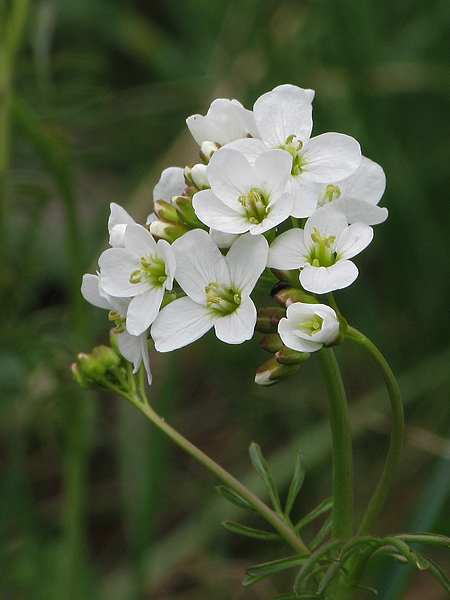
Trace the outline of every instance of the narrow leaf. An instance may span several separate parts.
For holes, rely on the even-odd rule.
[[[376,589],[369,587],[361,585],[357,585],[356,588],[356,589],[367,592],[372,593],[376,596],[378,596],[378,592]]]
[[[403,556],[412,564],[420,570],[425,570],[429,568],[429,564],[424,557],[420,555],[412,549],[403,541],[397,538],[391,537],[383,538],[382,543],[391,545]]]
[[[273,477],[260,449],[259,445],[253,442],[250,446],[249,450],[252,463],[258,473],[263,481],[268,491],[274,510],[280,516],[284,516],[282,511],[278,492]]]
[[[442,535],[435,534],[419,533],[413,534],[404,534],[393,536],[409,544],[412,543],[416,543],[430,545],[443,548],[450,548],[450,538]]]
[[[311,542],[308,546],[309,550],[313,552],[317,549],[332,527],[333,520],[331,515],[324,524],[316,536]]]
[[[420,556],[425,559],[428,563],[428,570],[431,575],[435,578],[446,591],[446,592],[450,593],[450,580],[447,576],[437,564],[433,561],[427,557]]]
[[[295,500],[303,484],[305,475],[305,468],[303,454],[301,450],[297,450],[293,477],[290,486],[284,512],[285,516],[289,517]]]
[[[292,593],[278,595],[272,598],[271,600],[288,600],[309,599],[315,599],[317,600],[317,594],[312,592],[303,592],[298,594]]]
[[[249,576],[244,579],[242,583],[243,587],[248,587],[266,578],[268,576],[266,575],[262,575],[257,577],[251,576]]]
[[[297,534],[305,525],[306,525],[318,517],[332,509],[332,498],[330,498],[325,500],[320,504],[312,511],[307,515],[300,520],[296,525],[294,529]]]
[[[301,581],[306,577],[309,572],[313,570],[315,566],[329,551],[333,550],[339,546],[342,546],[345,541],[343,540],[334,540],[327,543],[323,546],[317,550],[306,560],[296,578],[294,585],[294,592],[299,591],[298,587]]]
[[[254,577],[262,575],[266,576],[274,572],[282,571],[282,570],[290,568],[301,565],[305,562],[309,555],[305,556],[294,556],[276,560],[261,564],[249,567],[246,571],[247,574]]]
[[[338,572],[343,566],[343,562],[334,561],[327,570],[319,585],[317,589],[317,595],[320,595],[328,586],[331,582],[334,576],[336,576]]]
[[[283,539],[281,535],[261,530],[248,527],[235,522],[230,521],[226,521],[221,523],[225,528],[233,532],[250,538],[271,541],[278,541]]]
[[[255,512],[255,509],[245,500],[238,495],[230,489],[224,486],[216,486],[216,490],[219,494],[230,502],[238,506],[238,507],[246,509]]]

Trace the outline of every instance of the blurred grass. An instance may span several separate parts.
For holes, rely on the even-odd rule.
[[[354,286],[335,295],[346,317],[375,341],[402,379],[406,397],[413,397],[406,410],[410,429],[403,462],[379,531],[401,530],[428,492],[430,467],[444,453],[450,415],[447,363],[449,346],[450,220],[450,120],[450,13],[447,0],[380,2],[366,0],[246,1],[166,0],[157,4],[123,0],[41,0],[32,3],[14,69],[8,166],[0,181],[3,212],[2,245],[5,255],[0,342],[0,402],[1,510],[0,596],[8,600],[73,599],[263,599],[288,591],[291,581],[278,578],[242,591],[240,585],[245,567],[284,551],[252,545],[222,531],[217,520],[227,518],[229,508],[214,496],[215,479],[166,442],[123,402],[103,394],[94,398],[77,390],[67,371],[76,353],[106,340],[106,315],[83,302],[78,291],[82,272],[93,272],[98,254],[105,246],[109,202],[123,204],[138,221],[151,211],[152,189],[164,167],[196,162],[197,151],[185,129],[186,116],[205,111],[214,96],[239,98],[249,109],[258,95],[284,82],[315,89],[314,132],[339,131],[357,137],[366,155],[384,166],[388,183],[383,203],[391,212],[387,222],[377,227],[375,241],[358,260],[361,274]],[[253,372],[266,358],[255,340],[231,349],[209,336],[170,357],[151,355],[155,382],[150,394],[160,413],[235,474],[248,478],[247,446],[254,439],[289,471],[300,436],[311,465],[297,511],[306,512],[329,494],[325,401],[313,361],[309,361],[295,378],[268,390],[254,389]],[[368,499],[388,443],[383,420],[373,423],[370,411],[364,412],[356,444],[357,509]],[[378,377],[355,348],[341,348],[339,354],[352,405],[378,386]],[[449,536],[449,494],[437,500],[430,527]],[[424,579],[429,600],[445,598],[424,576],[409,585],[402,597],[412,598]],[[4,43],[6,26],[15,0],[0,4],[0,43]],[[161,564],[169,551],[167,573],[150,565]],[[200,518],[205,505],[214,518]]]

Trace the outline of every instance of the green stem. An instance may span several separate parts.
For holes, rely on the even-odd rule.
[[[353,327],[348,327],[346,338],[364,347],[372,357],[383,377],[390,399],[392,415],[392,429],[389,449],[384,468],[381,476],[359,528],[358,535],[365,535],[370,532],[382,508],[392,483],[393,477],[401,456],[404,434],[404,423],[403,406],[399,387],[391,369],[381,353],[369,339]]]
[[[353,489],[353,475],[352,442],[345,391],[335,355],[331,348],[322,348],[317,354],[318,363],[325,382],[329,404],[332,445],[333,475],[333,516],[332,539],[352,537]]]
[[[218,477],[222,481],[246,501],[275,528],[296,551],[300,555],[311,554],[307,547],[301,539],[282,519],[261,500],[251,492],[240,482],[224,469],[164,421],[153,409],[144,396],[143,401],[135,395],[130,394],[125,397],[173,441]],[[119,392],[124,396],[123,392]]]

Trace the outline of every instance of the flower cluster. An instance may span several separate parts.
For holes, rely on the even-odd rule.
[[[167,352],[194,342],[212,328],[220,340],[234,345],[251,338],[258,321],[258,313],[251,296],[257,284],[273,278],[272,272],[294,290],[267,334],[266,349],[273,350],[279,365],[298,365],[312,352],[335,342],[340,333],[340,321],[333,307],[319,303],[315,296],[347,287],[356,280],[358,270],[352,259],[369,244],[373,236],[372,226],[387,219],[387,210],[378,206],[385,187],[385,177],[381,167],[362,155],[358,141],[346,135],[332,132],[311,137],[313,91],[290,85],[281,85],[257,99],[252,110],[247,110],[236,100],[217,99],[212,103],[206,115],[194,115],[187,119],[188,128],[200,147],[201,162],[184,168],[170,167],[163,172],[153,194],[153,210],[143,227],[122,208],[112,203],[108,226],[110,247],[100,255],[98,274],[83,276],[82,292],[84,297],[95,306],[109,310],[109,319],[115,322],[119,352],[138,369],[143,362],[151,383],[147,341],[152,338],[157,351]],[[256,381],[266,384],[276,379],[264,369]]]

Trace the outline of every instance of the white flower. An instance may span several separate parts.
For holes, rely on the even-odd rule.
[[[316,210],[307,221],[304,229],[292,229],[282,234],[276,238],[269,251],[268,266],[277,269],[300,269],[300,282],[304,289],[311,292],[321,294],[349,286],[358,277],[358,270],[355,264],[348,260],[363,250],[371,241],[373,237],[373,231],[371,227],[363,223],[355,223],[349,226],[346,217],[342,212],[329,208],[323,207]]]
[[[152,378],[149,361],[147,338],[147,333],[136,336],[132,335],[125,329],[124,325],[129,304],[129,299],[123,298],[116,298],[109,295],[104,291],[101,285],[101,281],[98,275],[87,274],[83,276],[81,291],[84,298],[93,305],[110,311],[109,319],[116,322],[117,343],[119,350],[123,357],[132,363],[134,367],[133,373],[137,372],[143,361],[147,375],[148,383],[151,384]]]
[[[388,213],[387,209],[377,206],[385,190],[386,180],[384,172],[380,165],[363,156],[360,167],[349,177],[339,182],[324,184],[315,184],[318,194],[319,206],[333,207],[344,212],[349,223],[362,222],[368,225],[376,225],[386,220]]]
[[[115,203],[110,203],[110,216],[108,222],[108,229],[110,237],[109,242],[112,247],[123,247],[123,239],[126,228],[128,224],[135,224],[135,220],[131,217],[125,209]]]
[[[214,326],[217,337],[222,341],[232,344],[241,343],[252,337],[256,320],[256,308],[249,296],[266,265],[268,249],[268,244],[263,236],[242,235],[233,245],[225,258],[221,253],[209,234],[203,230],[198,229],[188,232],[172,244],[177,262],[176,279],[187,295],[172,302],[162,309],[152,326],[151,333],[156,349],[161,352],[167,352],[191,343],[198,339]]]
[[[99,259],[99,264],[101,272],[101,284],[106,293],[114,297],[132,298],[128,308],[126,324],[127,330],[133,335],[139,335],[144,332],[155,319],[160,307],[165,291],[172,289],[175,266],[175,259],[170,244],[164,240],[155,241],[152,235],[143,227],[137,224],[127,226],[124,236],[124,248],[111,248],[102,253]]]
[[[182,195],[187,186],[184,177],[184,169],[177,167],[170,167],[162,171],[160,179],[153,189],[153,201],[163,200],[168,203],[170,203],[173,196],[178,196]]]
[[[280,150],[267,151],[258,156],[253,167],[242,153],[225,147],[214,153],[207,168],[207,175],[211,188],[195,193],[193,200],[193,206],[197,216],[202,222],[218,231],[237,234],[249,231],[253,234],[263,233],[282,222],[290,215],[293,204],[293,198],[284,191],[291,172],[292,159],[289,154]]]
[[[298,302],[288,305],[286,317],[281,319],[278,326],[278,332],[284,345],[294,350],[301,352],[313,352],[320,349],[325,344],[327,344],[335,340],[339,333],[339,323],[336,313],[331,307],[321,304],[309,304]]]
[[[257,132],[252,112],[244,108],[241,103],[236,100],[217,99],[212,102],[206,116],[197,114],[189,117],[186,122],[191,133],[195,140],[200,146],[205,142],[214,142],[222,146],[234,140],[245,137],[249,134],[253,136],[258,134]]]
[[[312,127],[312,106],[313,92],[290,85],[282,85],[263,95],[255,103],[253,112],[260,139],[240,139],[231,143],[228,147],[242,151],[251,162],[262,152],[270,148],[278,148],[287,151],[293,158],[291,175],[286,190],[293,195],[295,202],[291,215],[302,218],[307,217],[317,208],[317,194],[314,183],[328,183],[332,181],[339,181],[351,175],[359,167],[361,160],[361,152],[359,144],[353,137],[333,132],[319,135],[310,139]]]

